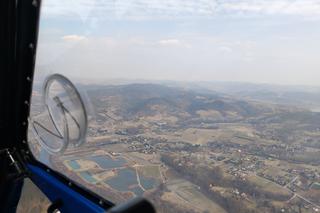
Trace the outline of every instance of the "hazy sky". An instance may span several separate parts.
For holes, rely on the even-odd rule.
[[[134,79],[206,81],[237,81],[291,84],[320,85],[320,0],[112,0],[44,0],[40,28],[37,62],[38,71],[60,73],[75,77],[106,80],[119,78]]]

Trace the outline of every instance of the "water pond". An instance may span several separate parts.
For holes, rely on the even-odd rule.
[[[81,172],[79,173],[81,177],[87,181],[87,182],[94,183],[97,181],[89,172],[85,171],[83,172]]]
[[[68,163],[68,164],[71,168],[75,170],[80,169],[80,166],[76,160],[70,160]]]
[[[96,162],[101,168],[106,169],[111,169],[124,166],[127,162],[124,158],[121,158],[113,159],[109,156],[105,155],[106,156],[100,155],[96,156],[92,156],[88,157],[88,161],[89,160]]]
[[[142,196],[143,192],[143,191],[138,185],[136,174],[137,173],[133,170],[128,168],[124,169],[119,170],[118,175],[115,177],[105,182],[113,188],[119,191],[124,192],[128,191],[132,192],[137,196]],[[133,185],[137,185],[135,186],[132,188]]]

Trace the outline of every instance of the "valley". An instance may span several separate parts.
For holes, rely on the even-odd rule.
[[[318,186],[320,182],[320,114],[299,106],[263,102],[230,95],[224,93],[203,91],[157,84],[129,84],[108,86],[94,85],[79,85],[89,99],[89,129],[85,145],[75,148],[70,148],[61,156],[50,156],[50,163],[52,167],[109,200],[116,203],[123,202],[135,196],[145,196],[155,204],[159,212],[318,212],[320,208],[320,191]],[[35,145],[34,153],[39,155],[44,150]]]

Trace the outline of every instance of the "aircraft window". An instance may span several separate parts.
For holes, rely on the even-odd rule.
[[[243,0],[239,1],[227,0],[131,0],[72,0],[66,1],[44,0],[42,6],[28,139],[33,154],[39,161],[116,204],[137,196],[144,196],[156,205],[158,212],[320,212],[320,61],[318,57],[320,48],[320,0]]]

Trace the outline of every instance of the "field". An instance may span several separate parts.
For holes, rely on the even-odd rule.
[[[163,199],[168,199],[167,201],[175,203],[176,201],[182,203],[182,201],[185,202],[185,205],[189,205],[201,211],[215,212],[224,213],[224,209],[217,204],[213,201],[209,199],[203,194],[199,191],[198,187],[187,181],[182,179],[176,179],[168,183],[168,189],[171,190],[170,196],[163,196]]]
[[[161,177],[160,170],[158,165],[148,165],[146,166],[141,166],[137,167],[138,171],[138,172],[147,177],[149,177],[159,179]]]
[[[288,196],[286,197],[290,198],[291,194],[289,191],[278,185],[266,179],[253,175],[249,177],[248,176],[248,180],[259,188],[260,190],[265,192],[268,193],[281,196]]]
[[[190,91],[185,89],[149,84],[132,84],[119,86],[95,87],[87,93],[92,102],[96,118],[92,119],[88,134],[88,142],[76,149],[68,149],[64,155],[54,159],[53,163],[73,174],[76,181],[86,184],[103,196],[111,200],[124,201],[135,195],[149,197],[166,212],[225,212],[223,211],[243,213],[257,208],[258,212],[290,212],[304,212],[309,208],[318,207],[319,189],[319,172],[319,137],[320,113],[315,114],[301,108],[255,102],[247,99],[243,100],[223,94],[209,94],[200,90]],[[303,207],[302,211],[295,207]]]

